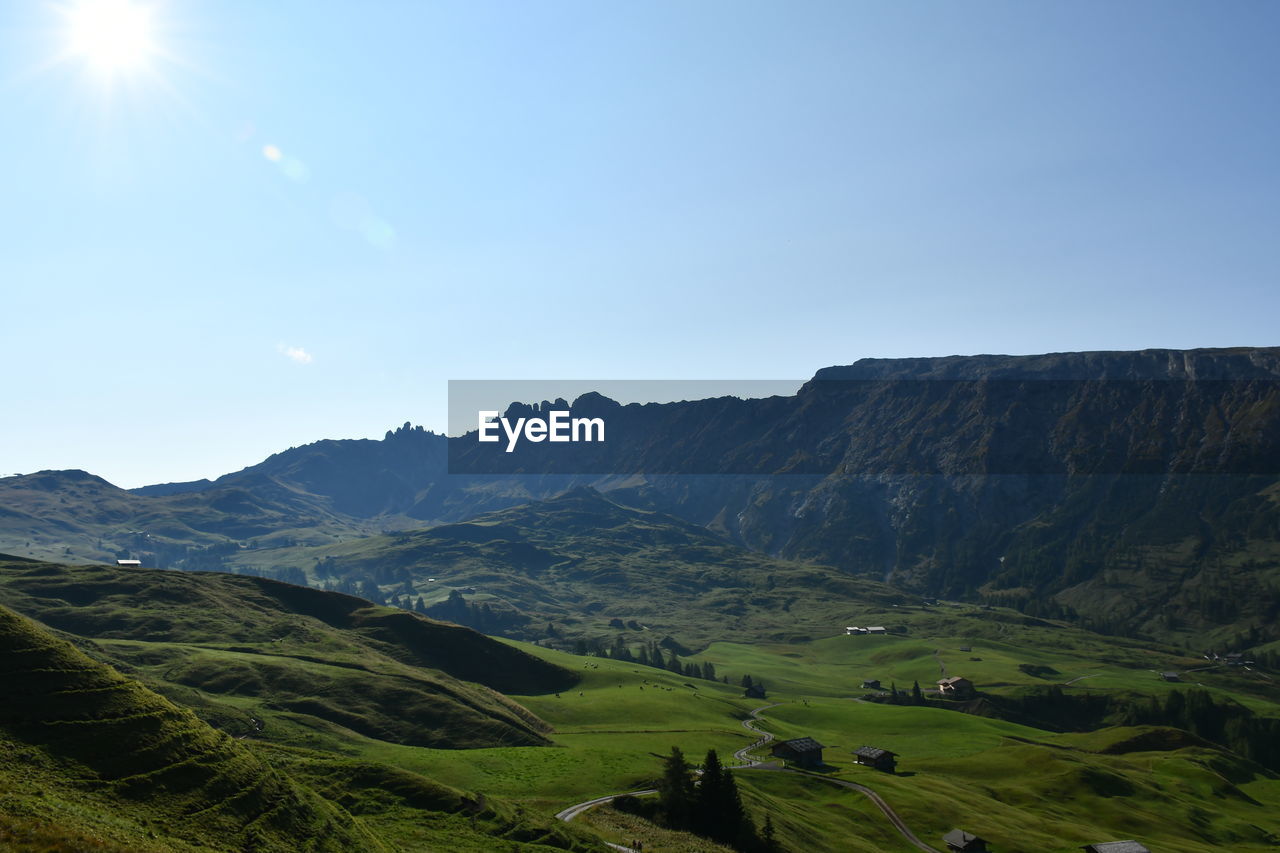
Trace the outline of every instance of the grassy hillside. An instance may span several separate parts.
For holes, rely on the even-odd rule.
[[[349,731],[396,742],[457,748],[502,744],[533,745],[546,743],[546,724],[496,691],[509,689],[533,693],[567,688],[574,680],[573,674],[467,629],[387,608],[372,607],[360,599],[249,577],[95,566],[63,566],[27,561],[0,561],[0,602],[59,630],[93,640],[90,652],[132,673],[230,731],[293,743],[317,743]]]
[[[548,638],[548,622],[559,644],[613,635],[616,625],[628,626],[633,634],[657,640],[669,635],[690,648],[733,634],[752,639],[803,639],[830,634],[855,602],[881,604],[913,600],[883,585],[816,566],[777,560],[744,550],[697,526],[665,514],[622,506],[589,489],[578,489],[556,498],[484,515],[471,521],[323,547],[281,549],[240,554],[233,561],[241,570],[305,570],[311,583],[337,583],[394,599],[422,597],[426,605],[442,605],[453,590],[460,590],[473,609],[488,604],[497,631],[526,639]],[[456,621],[469,614],[440,610]]]
[[[505,849],[527,853],[598,850],[589,835],[498,798],[450,787],[419,773],[371,760],[378,748],[415,750],[427,745],[462,755],[464,747],[500,745],[527,754],[548,743],[549,725],[494,690],[420,665],[428,660],[462,670],[491,668],[487,680],[550,689],[574,684],[572,672],[470,631],[339,596],[256,579],[5,560],[0,565],[0,597],[98,637],[66,635],[84,650],[5,608],[0,614],[0,850],[208,851],[217,850],[453,850],[465,853]]]
[[[260,544],[304,542],[321,543],[380,532],[382,526],[337,512],[322,498],[286,487],[265,478],[251,478],[240,484],[218,486],[197,494],[140,495],[119,488],[99,477],[80,470],[50,471],[0,478],[0,552],[67,562],[104,562],[118,557],[143,559],[148,565],[181,566],[193,569],[220,567],[223,555]]]
[[[0,608],[0,662],[5,689],[0,708],[0,738],[7,743],[0,772],[5,778],[0,834],[61,846],[81,838],[100,841],[103,849],[230,849],[336,851],[386,849],[350,815],[269,767],[226,734],[217,732],[190,713],[97,662],[8,609]]]

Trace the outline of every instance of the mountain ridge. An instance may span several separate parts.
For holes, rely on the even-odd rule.
[[[591,450],[604,469],[595,473],[556,473],[535,455],[511,454],[527,474],[449,475],[449,439],[406,424],[381,440],[323,441],[282,452],[194,492],[150,496],[112,491],[77,474],[53,492],[10,478],[0,481],[0,549],[45,555],[70,541],[78,557],[140,554],[161,565],[219,569],[251,551],[334,544],[378,533],[431,528],[557,494],[578,485],[594,485],[624,504],[666,512],[760,553],[833,566],[921,593],[987,598],[1052,613],[1076,611],[1107,630],[1212,633],[1219,627],[1265,631],[1280,577],[1280,536],[1275,519],[1280,468],[1280,347],[870,359],[823,369],[794,396],[608,407],[618,427],[634,427],[607,450]],[[731,477],[667,474],[684,464],[705,472],[747,471]],[[40,530],[44,552],[14,546],[32,529]],[[1048,388],[1059,395],[1037,410],[1023,403]],[[1245,602],[1235,619],[1222,606],[1232,599]],[[583,395],[588,408],[607,405],[604,397]]]

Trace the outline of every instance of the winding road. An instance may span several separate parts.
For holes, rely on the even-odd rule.
[[[789,768],[772,761],[763,761],[752,757],[749,753],[771,742],[774,738],[773,734],[756,727],[760,713],[783,703],[772,703],[752,710],[749,717],[742,721],[742,726],[752,733],[760,736],[758,740],[734,753],[734,759],[739,763],[729,768],[734,770],[755,769],[803,775],[859,792],[876,805],[903,838],[913,846],[927,853],[942,853],[918,838],[885,800],[872,788],[858,783],[829,777],[819,773]],[[635,796],[657,793],[657,789],[651,788],[600,797],[571,806],[556,814],[556,819],[568,822],[590,809],[628,794]],[[617,844],[607,843],[610,847],[622,853],[635,853],[631,849]]]

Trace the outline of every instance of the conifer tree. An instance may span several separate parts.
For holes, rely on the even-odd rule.
[[[781,848],[777,841],[774,826],[770,815],[766,814],[765,821],[760,835],[761,843],[761,847],[764,853],[777,853]]]
[[[690,826],[695,798],[695,791],[691,770],[679,748],[673,746],[670,754],[664,761],[663,775],[658,783],[659,812],[667,826],[674,829],[685,829]]]
[[[707,753],[694,807],[694,829],[700,833],[715,840],[732,844],[743,839],[746,823],[746,815],[731,772],[722,767],[716,752],[713,748]]]

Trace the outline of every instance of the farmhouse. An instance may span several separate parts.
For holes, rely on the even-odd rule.
[[[882,626],[869,626],[866,630],[867,633],[872,634],[883,634],[887,633],[887,629]]]
[[[957,676],[942,679],[937,682],[939,694],[942,698],[962,699],[971,697],[974,693],[974,686],[972,682],[965,678]]]
[[[1087,853],[1152,853],[1149,849],[1141,843],[1130,840],[1125,841],[1103,842],[1085,845],[1081,849]]]
[[[782,742],[774,746],[771,751],[772,755],[806,768],[818,767],[823,764],[822,751],[825,747],[815,740],[808,737],[803,737]]]
[[[986,840],[959,828],[952,830],[942,837],[949,853],[987,853]]]
[[[1179,682],[1180,678],[1179,673],[1170,671],[1160,673],[1161,679],[1167,682]]]
[[[846,635],[856,635],[868,633],[868,629],[864,627],[854,626],[846,626]]]
[[[123,567],[141,567],[142,564],[140,560],[134,559],[116,559],[116,565]]]
[[[868,746],[862,746],[853,752],[856,763],[886,772],[893,773],[896,767],[896,753],[880,748]]]

